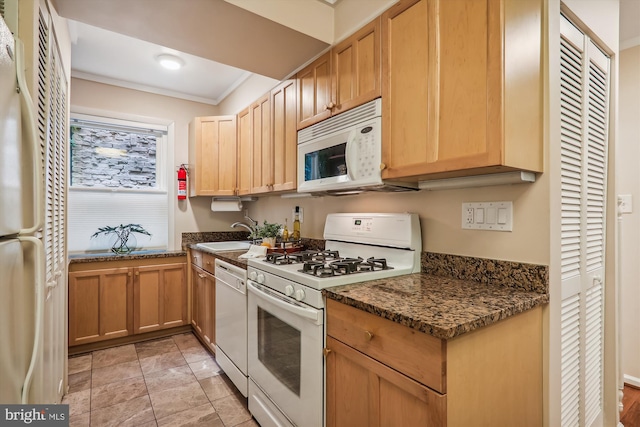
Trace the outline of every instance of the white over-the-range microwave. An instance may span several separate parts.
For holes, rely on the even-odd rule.
[[[298,131],[298,163],[297,167],[298,193],[323,193],[337,195],[353,194],[364,191],[399,191],[418,190],[417,184],[411,183],[388,182],[383,180],[381,174],[381,156],[382,152],[381,141],[381,98],[377,99]]]

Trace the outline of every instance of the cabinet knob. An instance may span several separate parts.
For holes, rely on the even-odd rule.
[[[373,337],[373,335],[372,333],[368,331],[364,331],[364,337],[366,341],[370,341]]]
[[[326,104],[323,105],[323,110],[325,110],[325,111],[330,109],[328,105]]]
[[[386,164],[384,163],[380,163],[380,170],[382,170],[386,169]]]
[[[130,277],[132,276],[132,273],[130,272],[129,271],[127,275],[129,276],[127,277]]]
[[[135,276],[139,276],[140,272],[139,274],[139,271],[136,271],[135,274]]]
[[[328,348],[324,348],[323,351],[324,358],[325,357],[327,357],[332,350]]]
[[[336,104],[332,102],[329,102],[328,107],[328,109],[332,109],[335,108]]]
[[[199,273],[198,275],[200,279],[201,278],[202,279],[206,277],[204,274]]]

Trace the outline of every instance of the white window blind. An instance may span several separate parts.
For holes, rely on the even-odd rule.
[[[587,36],[563,16],[561,20],[560,61],[561,72],[560,103],[561,119],[561,192],[562,198],[561,229],[561,266],[562,288],[561,323],[561,422],[563,427],[602,425],[603,386],[604,257],[605,253],[607,149],[609,83],[608,79],[609,59]]]

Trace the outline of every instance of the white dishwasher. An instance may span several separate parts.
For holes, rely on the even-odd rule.
[[[216,348],[216,361],[242,394],[246,397],[248,396],[247,341],[247,292],[246,283],[247,275],[246,270],[216,258],[215,263],[215,276],[216,280],[215,295],[215,326]]]

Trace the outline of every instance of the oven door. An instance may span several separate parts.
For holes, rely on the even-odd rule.
[[[250,377],[286,417],[296,426],[311,426],[315,427],[323,425],[323,375],[324,361],[322,352],[324,331],[323,320],[323,310],[307,306],[250,280],[248,282],[248,365]],[[271,420],[258,420],[263,425],[276,424]],[[249,402],[251,406],[252,399],[250,395]]]

